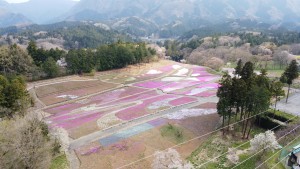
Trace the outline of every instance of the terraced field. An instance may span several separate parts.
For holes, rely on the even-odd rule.
[[[70,140],[69,151],[75,151],[80,162],[79,168],[118,168],[153,154],[157,150],[162,150],[173,146],[214,130],[219,120],[216,110],[218,81],[219,77],[207,72],[206,68],[202,67],[177,63],[169,61],[160,61],[160,62],[126,68],[112,71],[100,72],[88,79],[62,81],[58,83],[48,83],[41,85],[36,84],[34,88],[37,97],[47,106],[42,109],[47,115],[45,119],[51,129],[60,128],[68,133]],[[195,139],[176,148],[183,157],[187,156],[201,143],[202,139]],[[127,167],[132,168],[142,168],[143,164],[148,169],[152,159],[147,158]]]

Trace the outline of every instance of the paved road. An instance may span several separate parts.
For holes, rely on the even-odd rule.
[[[300,92],[299,90],[297,91],[289,97],[288,103],[285,103],[285,99],[283,99],[278,103],[277,108],[278,109],[282,111],[300,116]]]
[[[158,118],[163,116],[164,115],[175,112],[180,110],[194,107],[204,103],[211,102],[217,102],[219,98],[215,97],[211,97],[209,98],[200,98],[195,102],[194,102],[180,106],[163,111],[158,112],[158,113],[141,118],[137,119],[135,119],[126,123],[122,124],[106,130],[104,130],[87,135],[78,139],[74,140],[70,143],[70,149],[73,150],[78,148],[84,145],[88,144],[92,142],[116,133],[120,131],[125,130],[131,127],[139,125]]]

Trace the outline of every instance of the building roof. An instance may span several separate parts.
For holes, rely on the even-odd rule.
[[[297,146],[293,147],[293,153],[295,154],[300,153],[300,144]]]

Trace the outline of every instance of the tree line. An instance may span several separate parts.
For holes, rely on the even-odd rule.
[[[253,63],[249,62],[243,64],[240,59],[235,70],[233,78],[227,73],[225,73],[220,81],[220,86],[218,90],[217,95],[219,97],[219,101],[217,104],[217,109],[219,114],[222,118],[222,124],[223,128],[227,128],[224,126],[228,126],[227,130],[228,132],[230,127],[233,122],[242,121],[241,128],[242,138],[248,139],[253,127],[258,114],[262,113],[268,110],[270,106],[272,97],[275,101],[275,108],[280,96],[284,96],[283,85],[282,81],[291,85],[294,79],[298,77],[297,63],[294,59],[291,63],[282,76],[281,81],[277,80],[270,80],[267,76],[267,72],[263,69],[258,76],[254,71],[254,67]],[[224,129],[223,134],[227,131]]]
[[[148,48],[145,43],[127,43],[119,41],[119,42],[107,45],[104,45],[94,49],[90,48],[73,49],[69,51],[54,49],[47,50],[43,48],[38,48],[35,41],[31,41],[27,47],[27,52],[18,46],[17,45],[1,46],[0,49],[0,74],[7,76],[10,75],[22,75],[30,80],[36,80],[46,78],[51,78],[64,75],[72,74],[89,73],[95,70],[100,71],[113,69],[126,67],[128,65],[151,61],[152,57],[156,54],[156,49]],[[67,65],[66,67],[60,66],[56,62],[63,58]]]
[[[156,53],[155,49],[147,48],[145,43],[124,43],[119,41],[118,43],[114,43],[109,45],[103,45],[96,49],[76,49],[70,50],[66,56],[66,61],[68,65],[67,68],[70,73],[89,73],[93,70],[101,71],[113,69],[126,67],[128,65],[135,64],[143,62],[149,62]]]

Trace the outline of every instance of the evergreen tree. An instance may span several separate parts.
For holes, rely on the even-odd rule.
[[[275,81],[277,82],[273,82],[271,86],[272,88],[272,95],[275,99],[274,113],[274,115],[276,110],[277,104],[278,100],[279,102],[279,97],[282,96],[286,95],[285,94],[284,90],[283,89],[283,83],[279,82],[281,81]]]
[[[43,68],[44,72],[48,75],[46,76],[50,78],[57,77],[59,74],[59,67],[56,63],[54,59],[51,57],[47,58],[47,59],[43,65]]]
[[[287,104],[288,100],[290,91],[290,88],[293,83],[293,81],[299,77],[298,66],[298,64],[296,60],[293,60],[286,69],[284,73],[282,75],[280,79],[281,82],[289,84],[288,85],[288,91],[286,101]]]
[[[243,65],[242,61],[240,58],[239,60],[235,69],[235,70],[234,74],[240,76],[242,71]]]
[[[231,111],[232,105],[231,106],[232,90],[232,81],[231,76],[227,73],[225,73],[220,81],[220,86],[217,92],[217,96],[219,97],[219,101],[217,104],[217,110],[219,115],[222,116],[223,121],[222,125],[225,126],[225,121],[227,117],[228,121],[228,127],[229,127],[231,115]],[[223,133],[224,135],[225,131],[223,128]]]

